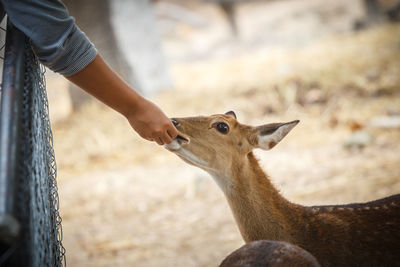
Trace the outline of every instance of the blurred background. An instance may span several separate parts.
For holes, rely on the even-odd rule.
[[[273,151],[256,152],[261,164],[281,193],[291,201],[307,205],[348,203],[372,200],[400,192],[400,47],[399,0],[350,0],[296,0],[258,1],[223,0],[195,1],[163,0],[155,1],[137,0],[66,0],[69,11],[112,66],[139,91],[157,104],[171,117],[207,115],[234,110],[240,122],[253,125],[298,119],[302,121]],[[188,165],[158,145],[142,140],[123,117],[69,84],[64,78],[47,71],[47,83],[58,170],[58,182],[67,264],[71,266],[218,266],[223,258],[243,243],[224,196],[208,174]]]

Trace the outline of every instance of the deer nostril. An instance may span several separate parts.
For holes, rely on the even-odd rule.
[[[181,124],[179,122],[174,119],[171,119],[171,121],[175,127],[179,126]]]

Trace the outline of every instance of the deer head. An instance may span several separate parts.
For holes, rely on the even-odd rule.
[[[299,121],[298,120],[286,123],[274,123],[253,127],[239,123],[234,112],[230,111],[228,113],[209,116],[190,117],[182,118],[174,118],[172,121],[180,133],[177,138],[170,144],[164,147],[176,154],[186,162],[190,164],[198,167],[210,173],[215,178],[220,186],[224,187],[229,183],[228,178],[233,176],[231,172],[239,168],[244,163],[247,156],[253,149],[258,148],[266,150],[272,149],[276,144],[280,142]]]

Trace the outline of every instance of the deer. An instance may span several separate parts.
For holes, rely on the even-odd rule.
[[[244,245],[227,256],[222,262],[219,267],[290,267],[294,266],[299,267],[320,267],[320,265],[314,256],[300,247],[286,242],[265,240],[259,240],[250,242]]]
[[[178,131],[178,136],[169,144],[165,145],[166,149],[175,154],[187,163],[202,169],[211,175],[225,196],[242,237],[246,243],[259,240],[283,241],[293,244],[311,253],[318,261],[323,266],[400,266],[400,194],[369,202],[340,205],[308,206],[292,203],[283,197],[271,182],[270,178],[261,167],[253,152],[254,149],[271,150],[298,124],[299,120],[281,123],[271,123],[258,126],[251,126],[239,123],[234,112],[230,111],[224,114],[170,119]]]

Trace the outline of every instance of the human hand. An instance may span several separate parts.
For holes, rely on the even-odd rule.
[[[171,122],[161,110],[161,109],[151,102],[143,98],[126,116],[130,124],[135,131],[143,138],[150,141],[155,141],[160,145],[167,144],[171,143],[174,138],[179,134],[176,129]]]

